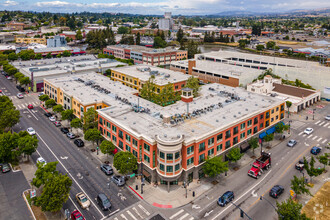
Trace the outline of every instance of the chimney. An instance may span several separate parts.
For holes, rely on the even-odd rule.
[[[196,67],[196,60],[190,59],[192,60],[188,60],[188,74],[191,75],[192,75],[192,68],[195,67]]]

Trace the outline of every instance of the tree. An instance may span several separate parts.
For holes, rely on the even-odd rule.
[[[100,149],[103,154],[105,154],[109,155],[113,153],[116,147],[115,146],[113,143],[107,140],[103,140],[100,146]]]
[[[208,158],[204,164],[202,169],[205,174],[211,177],[213,177],[221,173],[228,171],[228,161],[225,162],[221,157],[214,157],[212,158]]]
[[[304,156],[304,167],[307,173],[310,177],[312,183],[312,178],[317,176],[323,173],[324,169],[322,168],[323,169],[316,168],[314,167],[315,163],[315,159],[312,155],[311,160],[308,164],[308,162]]]
[[[18,72],[14,74],[14,77],[17,84],[17,81],[21,80],[19,79],[26,77],[20,72]]]
[[[182,29],[180,28],[177,33],[176,35],[178,43],[179,42],[181,42],[182,38],[183,40],[184,34],[184,33]]]
[[[254,154],[254,150],[259,147],[258,140],[258,138],[254,137],[253,137],[249,139],[248,143],[253,150],[253,156]]]
[[[149,100],[153,100],[155,96],[156,86],[154,82],[154,77],[150,77],[148,81],[145,83],[144,83],[140,92],[140,96],[145,99]]]
[[[79,29],[76,33],[76,39],[78,40],[82,40],[83,38],[81,30]]]
[[[35,55],[34,51],[32,50],[23,50],[17,55],[23,60],[27,60],[34,59]]]
[[[35,59],[39,60],[43,58],[42,54],[39,53],[35,55]]]
[[[154,38],[154,42],[153,47],[156,48],[165,48],[167,45],[166,41],[165,41],[160,37],[158,36]]]
[[[94,146],[94,142],[95,142],[99,143],[97,142],[99,141],[103,138],[100,131],[98,129],[95,128],[89,129],[86,131],[85,131],[84,135],[84,139],[88,141],[92,141],[93,146]]]
[[[60,104],[56,104],[58,105],[53,106],[53,111],[57,113],[62,113],[60,112],[64,111],[63,106]]]
[[[305,220],[312,220],[308,218],[307,218],[305,214],[303,213],[301,213],[302,206],[303,205],[297,202],[296,202],[290,198],[280,203],[276,202],[277,211],[279,215],[279,220],[290,220],[294,219]]]
[[[268,143],[269,142],[273,140],[274,138],[274,134],[267,134],[263,139],[264,141]]]
[[[17,147],[17,142],[18,136],[16,133],[12,134],[10,133],[12,132],[8,132],[6,133],[0,133],[0,162],[9,162],[13,160],[15,158],[16,154],[15,150]]]
[[[83,124],[82,126],[82,121],[78,118],[74,118],[70,123],[71,128],[77,128],[75,129],[82,128]]]
[[[57,169],[56,171],[56,165],[58,164],[57,160],[56,162],[50,162],[46,164],[45,165],[38,162],[37,165],[37,169],[35,173],[35,177],[32,180],[31,184],[37,187],[38,188],[43,185],[49,180],[51,179],[51,176],[59,174],[58,173]]]
[[[288,119],[290,115],[290,111],[289,110],[292,105],[292,102],[288,101],[286,101],[286,105],[288,110]]]
[[[326,153],[323,155],[321,155],[316,158],[318,159],[320,163],[324,165],[324,170],[325,168],[325,166],[330,165],[330,154]]]
[[[45,101],[49,100],[49,96],[46,94],[39,96],[39,100],[41,101]]]
[[[277,42],[272,41],[268,41],[266,44],[267,49],[275,49],[276,43]]]
[[[264,50],[265,46],[264,48],[264,45],[257,45],[256,48],[259,52],[260,51]]]
[[[39,140],[38,140],[36,136],[33,136],[29,135],[25,130],[24,132],[19,132],[24,134],[19,135],[21,136],[18,140],[18,145],[20,154],[27,155],[32,155],[37,149]]]
[[[71,52],[67,50],[65,50],[64,52],[63,50],[62,56],[65,57],[70,57],[71,56]]]
[[[31,81],[29,77],[22,77],[24,78],[20,78],[19,81],[20,84],[25,86],[25,87],[30,84],[31,84]]]
[[[19,122],[20,116],[20,111],[18,110],[16,110],[16,108],[13,104],[11,99],[9,97],[5,96],[0,96],[0,133],[2,133],[9,128],[13,127],[15,125]]]
[[[200,49],[198,48],[198,44],[191,40],[189,41],[188,42],[187,47],[188,55],[188,59],[194,58],[195,54],[201,53]]]
[[[238,41],[239,43],[239,47],[241,48],[245,48],[246,46],[246,41],[244,40],[240,40]]]
[[[241,159],[241,157],[245,154],[240,153],[240,149],[238,148],[232,148],[227,155],[227,157],[230,161],[235,162],[236,162]]]
[[[113,164],[116,169],[122,174],[127,174],[132,172],[137,169],[137,158],[130,152],[126,152],[122,151],[117,153],[116,153],[114,157],[114,161]]]
[[[86,112],[85,111],[83,115],[84,125],[83,124],[84,131],[85,131],[89,129],[97,128],[97,120],[98,114],[94,108],[89,108]]]
[[[11,66],[9,69],[8,68],[6,72],[8,73],[8,75],[12,76],[18,72],[18,71],[15,67]]]
[[[234,36],[231,37],[231,42],[234,43],[235,41]]]
[[[277,123],[275,127],[275,132],[279,134],[281,134],[285,131],[289,129],[289,125],[286,125],[280,122],[281,123]]]
[[[71,122],[75,117],[73,113],[73,110],[72,109],[68,109],[66,110],[65,110],[61,112],[61,116],[62,120],[69,120]]]
[[[129,30],[127,27],[123,26],[120,26],[122,27],[119,27],[117,33],[120,34],[126,34],[130,31]]]
[[[304,194],[312,195],[307,187],[309,187],[305,182],[304,177],[299,178],[295,176],[293,177],[295,178],[291,180],[291,188],[297,195]]]
[[[9,54],[8,55],[8,60],[13,61],[18,59],[18,55],[14,52],[13,52]]]
[[[45,58],[49,59],[52,58],[52,55],[50,51],[45,57]]]
[[[197,97],[199,92],[200,87],[199,83],[199,79],[192,76],[190,77],[189,77],[185,86],[185,87],[193,89],[193,93],[194,97]]]
[[[136,36],[136,40],[134,41],[136,41],[136,45],[140,45],[141,41],[140,37],[141,39],[139,31]]]
[[[56,103],[54,99],[47,99],[49,100],[45,101],[45,104],[47,108],[51,108],[56,105]]]

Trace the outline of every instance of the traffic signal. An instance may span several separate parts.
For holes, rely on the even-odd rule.
[[[243,210],[240,210],[240,217],[243,218],[244,218],[244,214]]]

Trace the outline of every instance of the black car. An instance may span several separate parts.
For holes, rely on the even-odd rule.
[[[97,196],[97,202],[102,209],[103,210],[109,210],[111,208],[111,204],[109,200],[105,194],[101,193]]]
[[[83,147],[84,146],[84,142],[80,139],[76,139],[74,142],[75,145],[79,147]]]
[[[51,118],[52,114],[48,112],[44,114],[45,116],[49,118],[50,116]]]
[[[284,190],[284,187],[280,185],[276,185],[270,190],[269,195],[274,198],[278,198],[278,196],[282,194]]]
[[[0,164],[0,166],[2,173],[5,173],[10,171],[11,170],[9,164],[5,163],[4,164]]]
[[[111,166],[107,164],[104,164],[100,166],[100,168],[106,175],[110,175],[113,174],[113,170]]]
[[[69,129],[67,128],[62,128],[60,129],[62,133],[66,134],[69,133]]]
[[[25,92],[25,89],[19,85],[17,85],[16,88],[21,92]]]
[[[300,159],[302,160],[300,160],[295,164],[295,168],[300,171],[302,171],[304,168],[304,160]]]
[[[219,203],[217,204],[223,207],[231,201],[234,200],[234,195],[233,191],[228,191],[226,192],[219,198],[217,203]]]

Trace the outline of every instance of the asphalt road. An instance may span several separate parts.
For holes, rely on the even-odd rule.
[[[79,209],[87,219],[101,219],[111,215],[139,201],[133,193],[127,187],[118,187],[111,182],[109,177],[102,172],[99,167],[101,163],[90,155],[90,153],[84,148],[79,148],[75,146],[72,141],[60,132],[60,127],[55,127],[44,114],[44,110],[37,106],[32,110],[27,110],[26,105],[33,103],[38,104],[38,94],[24,94],[24,99],[17,99],[16,95],[18,90],[15,87],[14,83],[9,82],[4,76],[0,76],[0,89],[13,100],[13,102],[20,110],[22,116],[19,123],[13,129],[16,133],[21,130],[25,130],[29,127],[33,127],[36,131],[39,142],[37,152],[32,155],[33,162],[41,155],[47,162],[58,161],[59,163],[57,167],[60,172],[67,173],[73,182],[70,193],[70,198],[63,208],[72,211],[75,209]],[[112,206],[111,211],[102,211],[100,207],[96,203],[95,199],[99,193],[105,193],[110,199]],[[87,210],[82,210],[76,201],[75,195],[80,192],[84,192],[90,199],[92,203],[91,207]],[[110,182],[109,186],[106,184]]]

